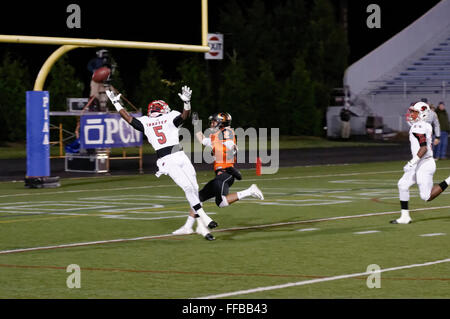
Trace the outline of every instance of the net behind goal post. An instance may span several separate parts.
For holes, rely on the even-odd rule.
[[[208,31],[208,0],[201,0],[201,35],[202,43],[198,45],[166,43],[144,42],[117,40],[87,39],[81,38],[48,37],[42,36],[6,35],[0,35],[0,42],[7,43],[49,45],[61,45],[46,61],[41,68],[35,82],[33,91],[26,91],[27,156],[26,187],[28,178],[37,179],[41,180],[50,179],[50,134],[49,130],[50,126],[50,93],[44,90],[44,84],[47,76],[55,62],[63,55],[71,50],[78,48],[108,47],[117,48],[155,50],[166,50],[204,53],[210,50],[207,39]]]

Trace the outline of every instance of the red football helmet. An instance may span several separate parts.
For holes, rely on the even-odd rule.
[[[152,101],[148,106],[148,116],[153,117],[155,117],[161,114],[165,114],[170,112],[171,111],[169,106],[165,101],[161,100],[154,100],[156,101]]]

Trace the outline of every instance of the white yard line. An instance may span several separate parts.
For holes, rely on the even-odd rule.
[[[179,236],[185,236],[183,235],[163,234],[161,235],[156,235],[121,239],[117,239],[97,241],[76,243],[65,244],[49,246],[36,247],[6,250],[0,251],[0,255],[5,254],[18,253],[23,252],[64,248],[76,247],[112,243],[124,242],[160,238]],[[236,227],[212,231],[215,232],[235,231],[237,230],[256,229],[289,225],[313,223],[318,222],[338,220],[358,218],[394,214],[398,214],[398,211],[393,211],[389,212],[385,212],[361,214],[356,215],[340,216],[307,220],[299,221],[277,223],[242,227]],[[440,207],[435,207],[415,209],[410,210],[410,212],[417,211],[432,210],[450,208],[450,206],[442,206]]]
[[[354,234],[362,235],[365,234],[379,233],[381,231],[375,230],[369,230],[371,231],[367,231],[355,232]]]
[[[175,184],[171,185],[161,185],[151,186],[131,187],[127,187],[115,188],[107,189],[103,188],[99,189],[95,189],[73,190],[67,191],[45,192],[36,192],[24,193],[16,194],[0,195],[0,198],[7,197],[27,196],[50,195],[58,194],[71,193],[94,192],[100,192],[104,193],[110,191],[111,191],[133,190],[138,189],[159,188],[166,187],[179,187]]]
[[[48,195],[70,193],[94,192],[98,191],[104,193],[104,192],[113,191],[131,190],[138,189],[156,188],[171,187],[179,187],[174,183],[172,184],[157,185],[153,186],[151,185],[147,186],[135,187],[126,187],[106,189],[96,189],[74,190],[69,191],[43,192],[35,192],[15,194],[1,195],[0,194],[0,198],[9,197],[31,196],[44,195]],[[380,174],[397,173],[401,174],[401,170],[396,170],[392,171],[385,171],[363,172],[348,173],[336,174],[314,175],[303,176],[285,177],[259,178],[249,179],[245,179],[244,182],[264,181],[285,180],[302,179],[315,178],[336,177],[351,176]],[[445,168],[437,168],[437,170],[442,169],[449,169],[444,167]]]
[[[320,229],[318,228],[305,228],[303,229],[298,229],[297,231],[301,232],[314,231]]]
[[[142,240],[160,238],[171,237],[176,235],[170,234],[165,234],[163,235],[146,236],[133,238],[119,239],[107,240],[87,242],[57,245],[27,248],[0,251],[0,254],[5,254],[25,252],[43,250],[47,250],[61,248],[65,248],[85,246],[112,243],[118,243],[125,242]]]
[[[447,234],[444,233],[433,233],[429,234],[425,234],[419,235],[422,237],[427,237],[442,236]]]
[[[174,183],[172,184],[151,186],[131,187],[127,187],[107,189],[95,189],[77,190],[67,191],[45,192],[37,192],[14,194],[4,195],[0,195],[0,198],[5,197],[29,196],[42,195],[48,195],[68,193],[93,192],[98,191],[102,192],[127,190],[140,189],[152,188],[169,187],[179,187]],[[400,173],[402,170],[396,170],[394,171],[385,171],[365,172],[347,173],[337,174],[315,175],[304,176],[286,177],[259,178],[253,179],[245,179],[244,182],[259,181],[287,180],[298,179],[317,178],[330,177],[349,176],[366,175],[377,174],[396,173]]]
[[[195,298],[196,299],[212,299],[223,298],[266,291],[306,285],[325,282],[356,277],[373,275],[375,273],[370,271],[366,271],[366,272],[347,274],[316,279],[302,281],[270,286],[260,287],[256,288],[225,293]],[[385,272],[429,266],[444,263],[450,262],[450,258],[440,260],[419,264],[415,264],[382,269],[378,272],[382,273]]]

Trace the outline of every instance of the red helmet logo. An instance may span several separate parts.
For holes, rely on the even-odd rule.
[[[148,116],[152,116],[153,117],[158,115],[159,114],[164,114],[170,112],[170,109],[167,103],[162,100],[154,100],[156,101],[152,101],[148,106]],[[153,115],[151,114],[154,113]]]

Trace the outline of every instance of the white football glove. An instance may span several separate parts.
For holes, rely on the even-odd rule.
[[[411,171],[415,169],[416,165],[409,164],[411,163],[409,161],[403,168],[404,172],[406,173]]]
[[[414,156],[411,160],[407,162],[403,169],[405,173],[415,169],[417,165],[417,164],[420,159],[418,156]]]
[[[123,107],[120,102],[120,98],[121,94],[116,95],[110,90],[106,90],[106,93],[108,97],[111,101],[112,103],[115,107],[118,112],[122,109],[123,109]]]
[[[180,98],[184,103],[184,109],[186,110],[190,110],[191,108],[190,103],[192,92],[192,90],[187,86],[183,86],[182,88],[182,92],[178,94]]]

